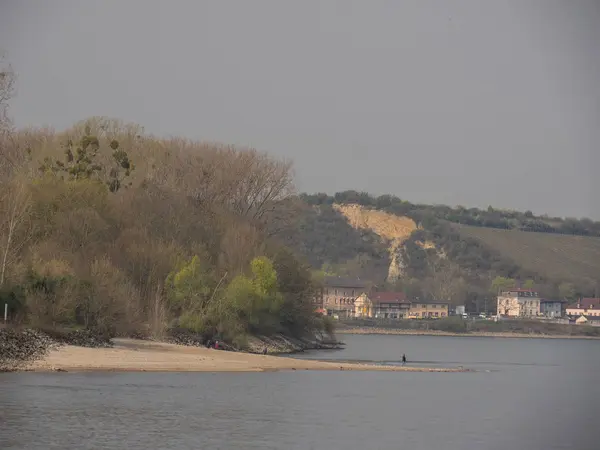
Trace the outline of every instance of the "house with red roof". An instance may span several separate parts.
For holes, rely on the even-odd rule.
[[[581,298],[576,302],[572,304],[567,306],[566,311],[567,316],[582,316],[600,317],[600,298]]]

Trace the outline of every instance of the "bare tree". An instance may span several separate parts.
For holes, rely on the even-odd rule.
[[[465,291],[465,283],[463,278],[457,265],[447,260],[447,258],[439,256],[432,251],[428,251],[426,260],[429,274],[424,283],[424,292],[434,300],[448,302],[452,304],[458,304],[464,295]]]
[[[1,247],[0,274],[0,288],[4,283],[8,266],[13,262],[18,254],[30,237],[30,230],[26,228],[31,205],[31,197],[25,184],[19,181],[15,181],[0,187],[2,193],[0,199],[0,243]]]

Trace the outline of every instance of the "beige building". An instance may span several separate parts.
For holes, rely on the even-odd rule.
[[[326,311],[327,315],[336,316],[340,318],[354,317],[355,301],[358,297],[367,292],[368,288],[368,284],[362,280],[358,279],[335,277],[329,277],[325,279],[322,295],[323,300],[322,304],[322,308]]]
[[[504,291],[500,293],[497,298],[497,314],[501,316],[528,318],[541,316],[541,299],[539,295],[536,291],[527,289],[514,289],[509,291]]]
[[[410,304],[410,308],[408,312],[408,318],[414,319],[437,318],[444,318],[448,316],[449,308],[449,303],[440,301],[430,300],[424,301],[426,300],[415,299]]]
[[[407,299],[404,293],[400,292],[373,292],[368,295],[364,293],[355,300],[355,317],[360,318],[381,318],[398,319],[407,318],[411,303]]]
[[[583,316],[581,315],[596,317],[600,317],[600,298],[581,298],[578,302],[571,305],[567,306],[566,311],[567,316]]]

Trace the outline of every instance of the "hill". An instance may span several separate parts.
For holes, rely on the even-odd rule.
[[[330,274],[369,278],[382,288],[403,290],[411,295],[446,296],[459,303],[465,302],[476,308],[491,299],[499,284],[533,285],[545,296],[562,296],[593,295],[600,280],[600,224],[587,219],[566,219],[535,216],[529,212],[500,211],[491,207],[484,209],[413,204],[391,196],[372,197],[368,194],[349,191],[330,196],[325,194],[301,195],[303,209],[286,239],[287,244],[305,257],[313,267]]]
[[[568,279],[580,284],[588,284],[594,282],[600,275],[600,238],[596,237],[579,236],[497,229],[452,224],[462,237],[476,239],[503,256],[517,263],[522,267],[550,279]]]

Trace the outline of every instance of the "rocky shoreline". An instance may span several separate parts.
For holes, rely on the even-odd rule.
[[[55,350],[64,345],[92,348],[109,348],[113,345],[108,337],[91,330],[75,330],[64,332],[53,330],[39,330],[23,328],[0,328],[0,372],[6,372],[18,370],[36,361],[44,358],[51,350]]]

